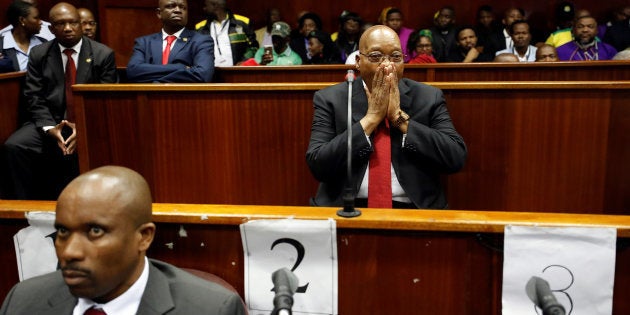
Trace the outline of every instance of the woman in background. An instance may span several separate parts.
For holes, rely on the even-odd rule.
[[[437,63],[436,59],[433,57],[432,40],[432,36],[431,31],[427,29],[424,29],[417,32],[415,32],[410,36],[407,48],[407,53],[411,58],[408,64],[429,63]]]

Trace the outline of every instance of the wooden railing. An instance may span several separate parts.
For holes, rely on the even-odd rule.
[[[446,63],[405,65],[404,73],[406,77],[421,82],[465,82],[510,81],[611,81],[630,80],[630,62],[624,61],[602,61],[598,62],[566,62],[544,63]],[[215,69],[214,82],[223,83],[237,83],[250,82],[257,83],[280,82],[338,82],[343,80],[347,70],[352,69],[356,70],[354,66],[342,65],[305,65],[303,66],[249,67],[223,67]]]
[[[300,83],[290,84],[271,83],[267,84],[150,84],[76,85],[73,90],[76,95],[79,133],[79,157],[82,171],[109,164],[125,165],[137,170],[148,179],[157,202],[167,202],[304,206],[315,192],[317,183],[310,174],[304,159],[310,135],[313,92],[332,84]],[[470,155],[463,170],[447,178],[449,205],[455,209],[557,212],[604,214],[624,214],[630,207],[630,145],[630,102],[630,82],[434,82],[430,84],[443,89],[456,128],[464,138]]]
[[[630,216],[482,211],[432,210],[384,210],[362,209],[362,215],[352,219],[337,218],[335,208],[183,204],[155,204],[153,220],[157,225],[156,237],[148,255],[183,267],[213,272],[231,283],[242,295],[244,288],[244,259],[239,229],[239,224],[258,219],[335,219],[337,224],[337,242],[339,277],[339,314],[406,314],[410,313],[450,315],[469,314],[501,315],[502,252],[501,248],[504,226],[512,225],[568,227],[566,226],[616,228],[619,240],[616,261],[613,314],[626,314],[630,312],[630,301],[625,297],[630,290]],[[0,201],[0,239],[0,253],[5,260],[4,268],[0,269],[0,296],[4,296],[17,280],[17,271],[13,243],[8,240],[20,229],[27,226],[23,213],[27,211],[54,211],[55,202],[13,201]],[[178,236],[181,229],[186,231],[187,237]]]

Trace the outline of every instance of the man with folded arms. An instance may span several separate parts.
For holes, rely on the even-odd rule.
[[[161,32],[141,37],[136,39],[132,54],[127,66],[127,77],[130,82],[150,82],[195,83],[210,82],[214,72],[214,44],[212,38],[185,28],[188,18],[187,0],[159,0],[159,6],[156,11],[158,17],[161,21],[163,26]]]

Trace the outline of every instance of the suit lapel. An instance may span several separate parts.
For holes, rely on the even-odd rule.
[[[399,82],[400,104],[401,109],[406,112],[410,111],[412,98],[409,94],[411,91],[409,87],[403,79],[402,78]]]
[[[93,60],[93,54],[91,44],[88,39],[84,36],[83,40],[78,58],[77,65],[76,82],[77,84],[89,82],[90,76]]]
[[[137,315],[148,315],[165,314],[174,308],[175,304],[173,298],[169,289],[170,287],[168,280],[150,261],[149,264],[149,278],[138,309]]]
[[[47,56],[46,67],[51,67],[54,78],[56,82],[65,82],[65,77],[64,72],[63,62],[60,49],[58,42],[54,40],[49,48]]]
[[[77,302],[77,298],[70,293],[68,288],[61,278],[60,276],[54,280],[59,282],[57,288],[53,294],[48,300],[48,304],[50,308],[45,312],[48,314],[72,314],[74,308]]]
[[[352,117],[353,123],[359,121],[366,114],[368,106],[368,102],[367,95],[364,88],[362,78],[358,79],[353,81],[352,101]]]
[[[179,37],[174,43],[172,48],[171,49],[169,57],[169,62],[174,59],[177,54],[188,44],[190,40],[193,35],[191,30],[184,29],[180,35],[180,39]]]
[[[153,56],[152,61],[153,64],[162,64],[162,54],[163,48],[162,50],[163,42],[162,33],[160,32],[156,34],[150,40],[150,47],[151,55]]]

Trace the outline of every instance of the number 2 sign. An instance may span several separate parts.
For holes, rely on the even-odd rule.
[[[338,281],[337,274],[336,225],[334,220],[288,220],[258,220],[245,223],[240,226],[245,260],[245,298],[251,315],[263,314],[268,315],[273,309],[274,292],[270,289],[274,287],[271,276],[273,272],[283,267],[292,271],[300,281],[294,297],[294,302],[292,310],[294,314],[337,314]]]

